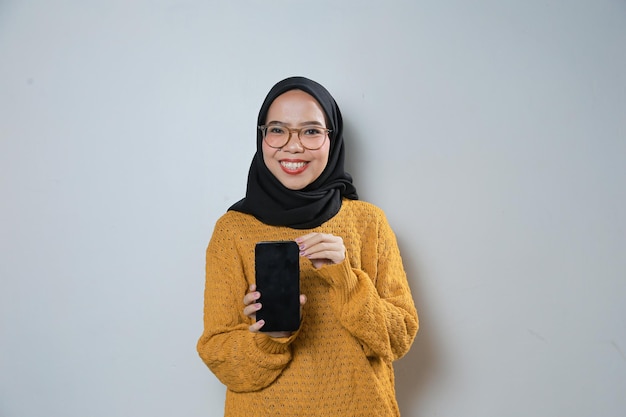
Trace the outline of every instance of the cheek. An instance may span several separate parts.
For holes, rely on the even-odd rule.
[[[325,155],[319,158],[320,164],[319,171],[320,169],[320,175],[324,170],[328,164],[328,154],[325,154]]]
[[[262,146],[262,151],[263,159],[267,167],[268,166],[269,166],[268,162],[272,161],[274,154],[278,151],[275,149],[268,147],[263,141]]]
[[[322,163],[324,168],[325,168],[328,163],[329,157],[329,151],[330,147],[329,142],[328,140],[326,143],[319,151],[320,152],[318,158]]]

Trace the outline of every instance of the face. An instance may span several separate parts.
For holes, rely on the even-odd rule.
[[[330,138],[327,137],[322,147],[316,150],[305,149],[300,143],[297,133],[293,132],[289,141],[283,148],[279,149],[272,148],[263,141],[262,148],[264,162],[272,174],[287,188],[293,190],[301,190],[313,182],[320,176],[327,164],[329,155],[330,143]],[[327,127],[323,110],[317,101],[310,95],[300,90],[291,90],[275,98],[269,108],[265,124],[277,123],[292,129],[298,129],[305,125],[318,124],[322,127]]]

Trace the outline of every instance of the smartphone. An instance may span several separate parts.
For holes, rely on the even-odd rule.
[[[300,325],[300,281],[299,258],[299,247],[295,241],[266,241],[257,243],[255,247],[255,271],[256,287],[260,294],[259,302],[262,304],[262,308],[256,312],[256,321],[264,319],[265,323],[261,329],[262,332],[278,331],[296,331]]]

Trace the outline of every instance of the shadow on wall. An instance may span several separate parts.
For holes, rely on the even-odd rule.
[[[414,410],[422,397],[428,390],[428,385],[432,381],[437,365],[437,351],[433,334],[428,327],[428,309],[427,296],[420,288],[420,281],[424,279],[420,271],[416,255],[409,256],[403,256],[403,261],[418,314],[420,326],[412,347],[408,353],[394,364],[396,392],[398,402],[402,415],[409,415],[408,410]],[[404,251],[400,235],[398,237],[401,254],[409,253]]]
[[[428,327],[428,295],[421,291],[420,281],[424,280],[419,263],[419,256],[412,253],[407,248],[416,245],[402,245],[402,237],[397,229],[395,231],[406,271],[420,321],[420,327],[411,350],[401,359],[394,364],[396,383],[396,390],[397,398],[402,415],[410,415],[409,411],[414,410],[433,379],[437,363],[437,352],[434,335]],[[347,172],[353,175],[355,185],[361,199],[368,201],[367,187],[361,190],[362,178],[366,178],[365,173],[367,165],[362,149],[363,145],[358,142],[359,133],[357,127],[350,124],[344,120],[344,136],[346,143],[345,167]],[[405,256],[410,252],[412,256]]]
[[[363,168],[365,159],[363,158],[361,150],[362,146],[358,141],[358,129],[354,128],[350,123],[344,120],[344,130],[343,134],[344,138],[345,154],[344,169],[353,177],[353,181],[360,199],[363,199],[364,195],[363,190],[359,189],[360,181],[359,181],[362,176]]]

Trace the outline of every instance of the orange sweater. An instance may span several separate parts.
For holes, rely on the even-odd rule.
[[[204,319],[204,331],[198,342],[197,349],[202,359],[227,389],[225,408],[225,416],[366,416],[379,417],[399,415],[395,394],[392,361],[402,356],[409,350],[418,328],[418,319],[400,256],[395,236],[381,209],[362,201],[344,200],[340,213],[316,229],[302,230],[267,225],[246,214],[229,211],[218,220],[207,250]],[[243,314],[243,298],[254,279],[254,249],[256,242],[268,240],[291,240],[312,231],[342,236],[346,249],[346,259],[342,264],[324,266],[317,271],[306,257],[300,259],[301,291],[307,298],[299,331],[288,338],[273,338],[261,333],[253,333],[248,330],[251,320]]]

